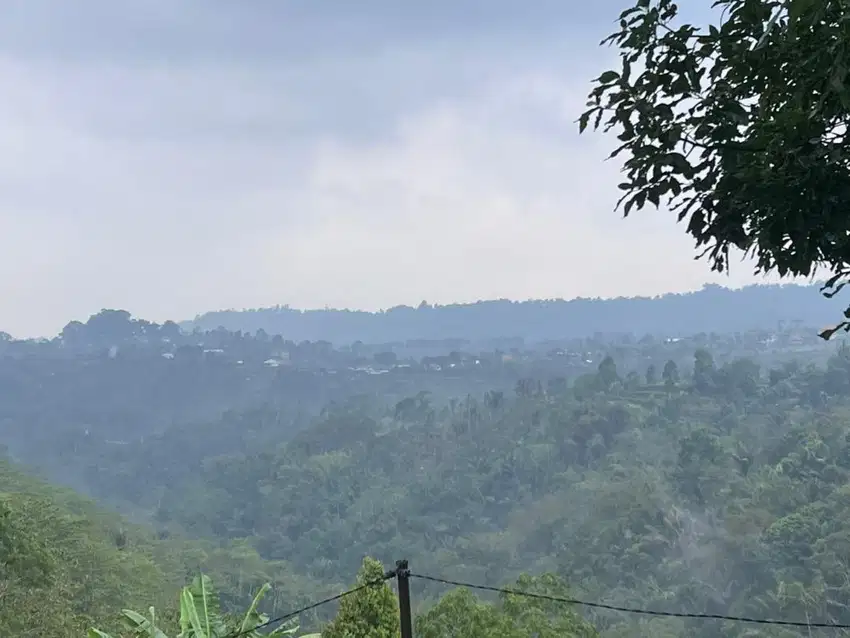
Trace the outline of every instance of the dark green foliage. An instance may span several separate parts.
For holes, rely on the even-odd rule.
[[[679,373],[677,364],[672,360],[668,360],[665,364],[662,374],[662,378],[667,386],[673,386],[679,381]]]
[[[693,374],[694,386],[697,391],[705,393],[709,392],[713,389],[716,369],[715,369],[713,359],[710,353],[704,349],[700,349],[695,352],[694,359],[694,372]]]
[[[845,485],[850,479],[850,391],[847,350],[839,350],[824,368],[782,363],[774,375],[761,374],[758,365],[746,359],[717,364],[708,349],[689,355],[694,367],[678,375],[667,369],[668,385],[647,385],[632,376],[612,375],[610,361],[576,385],[551,394],[528,382],[513,396],[494,393],[442,405],[421,394],[387,408],[362,403],[327,411],[313,426],[276,450],[248,456],[238,454],[207,461],[192,480],[165,489],[159,516],[198,535],[250,538],[263,556],[287,559],[296,571],[329,583],[357,570],[360,556],[373,554],[388,562],[409,557],[418,571],[502,586],[524,571],[556,571],[586,598],[659,609],[785,617],[849,620],[839,604],[847,594],[840,522],[846,520]],[[714,636],[714,625],[657,619],[652,622],[595,613],[591,622],[612,635]],[[419,582],[413,591],[421,610],[445,591]],[[742,636],[751,629],[730,627],[725,635]],[[793,605],[787,593],[795,587],[802,593]]]
[[[572,353],[515,352],[514,356],[543,359],[557,377],[516,374],[509,388],[491,388],[470,368],[466,391],[450,401],[416,387],[399,399],[385,397],[374,384],[369,396],[333,403],[292,431],[274,409],[233,410],[212,422],[174,423],[159,433],[109,450],[94,443],[63,455],[64,439],[45,437],[40,449],[45,458],[61,458],[68,468],[94,468],[85,477],[113,502],[156,526],[157,535],[96,510],[90,503],[21,476],[7,464],[0,477],[0,566],[8,610],[0,635],[23,635],[46,595],[55,600],[57,613],[46,614],[41,634],[63,638],[90,624],[112,631],[122,608],[162,607],[162,624],[175,634],[174,592],[201,570],[220,588],[223,608],[238,612],[265,581],[275,584],[262,610],[272,617],[346,588],[359,568],[378,574],[383,568],[362,556],[374,556],[387,564],[406,557],[416,572],[491,585],[507,585],[525,573],[554,575],[522,578],[518,585],[582,598],[653,609],[847,622],[849,536],[842,529],[850,514],[850,351],[823,342],[801,329],[746,334],[584,341],[577,351],[580,365],[562,364]],[[505,598],[497,602],[413,579],[413,599],[423,633],[451,636],[450,624],[472,635],[593,635],[583,616],[605,636],[781,636],[742,625],[640,618]],[[342,626],[389,636],[397,630],[389,612],[397,605],[390,590],[378,588],[345,604],[328,630],[345,636]],[[300,620],[308,632],[332,620],[334,608],[329,606]],[[646,380],[640,375],[651,363],[663,372]],[[31,359],[48,371],[55,359]],[[29,581],[14,594],[7,583]],[[17,402],[38,416],[38,404]],[[51,418],[36,418],[51,433]]]
[[[754,255],[757,271],[808,277],[820,267],[831,275],[823,290],[830,297],[848,283],[850,246],[850,176],[846,138],[850,103],[847,76],[850,65],[850,31],[846,0],[718,0],[712,4],[720,14],[718,25],[692,25],[679,19],[679,6],[672,0],[640,0],[620,15],[620,28],[603,42],[620,48],[621,68],[601,73],[590,95],[589,109],[580,116],[580,130],[591,126],[616,131],[620,144],[611,156],[624,155],[623,210],[626,215],[647,205],[668,205],[718,271],[729,270],[731,248]],[[839,328],[850,329],[850,323],[842,321]],[[835,330],[822,333],[827,339]]]
[[[367,587],[341,600],[337,617],[322,630],[322,638],[397,638],[399,633],[399,620],[398,601],[388,584],[385,582],[379,585]],[[384,575],[385,569],[379,561],[366,557],[357,576],[357,586],[377,581]]]
[[[497,604],[484,603],[471,591],[459,588],[448,593],[431,609],[416,619],[415,631],[419,638],[539,638],[596,638],[598,634],[596,630],[566,605],[512,594],[501,594]],[[514,585],[516,590],[565,598],[569,598],[569,590],[562,580],[551,574],[545,574],[538,577],[521,576]]]
[[[282,612],[282,608],[305,603],[311,594],[327,591],[293,574],[291,568],[283,562],[263,561],[250,546],[240,543],[227,544],[184,541],[176,538],[166,541],[158,540],[147,530],[121,520],[118,516],[104,513],[85,498],[30,478],[7,462],[0,460],[0,631],[0,636],[49,636],[53,638],[80,638],[92,624],[113,633],[121,627],[120,612],[124,608],[143,609],[154,605],[163,628],[177,628],[177,594],[180,586],[200,568],[212,574],[222,590],[222,598],[229,608],[243,608],[265,580],[280,582],[264,604],[270,612]]]
[[[177,564],[158,552],[155,544],[134,530],[127,536],[124,548],[117,548],[113,538],[121,519],[102,515],[85,500],[27,479],[0,460],[0,570],[0,636],[53,636],[60,638],[83,635],[91,622],[106,620],[125,604],[164,600],[162,595],[173,590]]]

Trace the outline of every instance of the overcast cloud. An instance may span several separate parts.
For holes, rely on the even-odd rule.
[[[21,336],[55,334],[67,321],[113,306],[153,320],[188,318],[206,310],[288,304],[297,307],[341,306],[374,309],[403,303],[464,301],[497,297],[511,298],[640,295],[694,289],[709,281],[738,286],[755,280],[742,265],[728,278],[709,275],[707,264],[693,261],[693,245],[668,216],[648,212],[624,221],[615,211],[617,166],[603,161],[609,141],[597,136],[578,136],[574,125],[591,80],[614,54],[595,45],[610,29],[625,0],[577,3],[549,0],[440,0],[429,2],[313,0],[148,0],[139,3],[116,0],[5,0],[0,8],[0,288],[0,328]]]

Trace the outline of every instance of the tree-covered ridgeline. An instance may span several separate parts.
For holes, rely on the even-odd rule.
[[[49,478],[104,497],[100,487],[110,488],[99,468],[119,464],[126,467],[125,474],[111,476],[128,491],[139,490],[132,500],[157,504],[159,495],[136,478],[138,473],[161,475],[174,483],[205,458],[223,454],[249,454],[275,446],[308,426],[315,415],[327,406],[361,396],[380,396],[383,403],[395,403],[425,390],[438,403],[490,391],[509,392],[524,378],[557,385],[594,370],[608,354],[622,370],[653,367],[658,375],[669,361],[688,368],[694,349],[709,348],[719,364],[743,355],[768,368],[797,357],[822,364],[834,349],[817,338],[817,328],[790,321],[746,332],[618,334],[535,342],[506,338],[496,343],[463,340],[334,344],[322,341],[297,343],[280,335],[233,333],[223,329],[185,334],[168,322],[161,325],[133,318],[127,312],[105,310],[82,322],[71,322],[60,335],[50,341],[0,340],[0,439],[14,459],[39,468]],[[766,287],[728,295],[784,295],[783,289]],[[186,453],[180,465],[166,461],[175,445]],[[642,311],[637,307],[627,313],[633,319]],[[207,426],[214,421],[228,421],[213,429]]]
[[[757,616],[847,620],[841,607],[847,595],[841,530],[850,453],[850,353],[840,348],[823,367],[792,361],[764,371],[747,358],[718,364],[707,349],[692,352],[689,368],[675,363],[626,372],[606,357],[595,370],[568,383],[518,382],[511,393],[496,391],[442,403],[423,392],[389,407],[364,398],[332,406],[288,442],[258,452],[216,455],[187,470],[181,481],[157,484],[155,474],[144,477],[146,489],[160,495],[150,517],[161,531],[248,544],[264,559],[285,560],[293,572],[316,582],[344,584],[366,554],[388,562],[409,556],[421,571],[478,583],[501,585],[527,573],[555,572],[586,598],[655,609]],[[604,632],[630,631],[634,635],[707,635],[716,630],[678,620],[643,621],[594,613],[591,620]],[[426,586],[415,596],[423,613],[445,592]],[[158,459],[163,468],[178,464],[184,450],[174,447],[173,458]],[[242,428],[245,422],[230,419],[209,426],[213,429]],[[104,472],[133,473],[98,458]],[[133,501],[130,493],[112,493],[112,498]],[[107,479],[120,492],[123,484]]]
[[[506,343],[518,338],[527,342],[583,338],[598,333],[609,335],[622,333],[676,335],[704,332],[732,333],[772,327],[779,323],[797,321],[819,329],[833,320],[841,306],[824,300],[819,294],[819,285],[755,285],[736,290],[708,284],[700,290],[681,294],[672,293],[653,297],[591,298],[585,299],[483,300],[472,303],[402,305],[376,312],[335,309],[302,310],[286,306],[209,312],[180,324],[184,330],[212,331],[219,328],[250,333],[282,334],[295,341],[327,340],[337,345],[359,342],[368,344],[391,343],[422,352],[443,342],[472,342],[476,348],[488,343],[506,349]],[[448,349],[460,349],[454,344]]]
[[[120,557],[139,550],[152,580],[108,596],[73,622],[114,621],[123,607],[142,611],[152,604],[170,614],[166,592],[174,593],[201,569],[213,576],[226,608],[239,610],[265,581],[274,584],[269,603],[276,612],[344,588],[367,555],[388,563],[408,556],[420,571],[480,584],[506,585],[525,574],[553,573],[584,598],[655,609],[758,616],[846,620],[841,606],[846,595],[841,525],[850,452],[850,353],[840,348],[822,364],[819,352],[793,352],[764,369],[751,359],[715,360],[708,344],[682,359],[676,344],[665,344],[676,360],[648,361],[645,369],[623,369],[611,355],[601,358],[594,371],[571,379],[518,379],[512,391],[494,390],[445,401],[423,391],[389,405],[373,395],[330,404],[293,434],[266,420],[267,444],[227,449],[227,441],[239,440],[262,422],[264,411],[234,412],[208,424],[170,426],[162,435],[120,447],[120,455],[81,446],[66,461],[95,468],[104,497],[155,528],[147,532],[89,509],[85,517],[99,522],[76,537],[63,531],[42,538],[36,530],[61,529],[71,495],[7,468],[4,507],[14,509],[24,554],[37,565],[44,549],[62,539],[101,539],[92,551]],[[660,619],[648,621],[595,612],[585,615],[605,635],[712,635],[710,625]],[[448,592],[418,583],[413,595],[418,614],[427,614]],[[30,493],[61,512],[27,524]],[[121,582],[123,572],[105,558],[96,564]],[[305,631],[331,619],[325,612],[306,620]],[[224,449],[208,447],[213,434],[224,442]],[[724,635],[754,635],[729,627]]]

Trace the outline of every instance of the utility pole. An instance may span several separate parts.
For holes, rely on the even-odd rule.
[[[400,638],[413,638],[410,598],[409,581],[410,572],[407,560],[398,560],[396,563],[396,575],[399,601],[400,623]]]

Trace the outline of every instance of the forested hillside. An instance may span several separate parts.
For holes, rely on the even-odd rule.
[[[743,360],[716,367],[707,351],[697,352],[686,380],[669,368],[663,380],[619,373],[609,359],[569,388],[546,391],[532,384],[518,386],[514,397],[496,393],[439,406],[422,396],[403,401],[390,411],[358,407],[328,414],[279,450],[211,459],[196,475],[168,490],[155,515],[160,524],[174,523],[200,537],[249,538],[262,555],[288,559],[299,572],[324,581],[356,570],[362,555],[414,558],[417,570],[487,584],[505,583],[523,571],[547,571],[553,567],[588,598],[666,610],[848,620],[844,530],[848,504],[847,480],[850,469],[850,353],[844,349],[823,369],[789,365],[760,374],[756,364]],[[711,635],[717,628],[658,621],[640,630],[627,618],[599,617],[596,625],[613,628],[625,623],[635,635],[658,635],[660,622],[674,635]],[[745,628],[729,629],[728,635],[744,635]]]
[[[138,528],[46,483],[25,477],[6,462],[1,485],[7,543],[2,563],[11,623],[31,623],[33,601],[46,594],[68,609],[49,619],[61,638],[88,623],[112,630],[121,608],[162,608],[162,622],[175,624],[177,590],[203,570],[217,585],[226,609],[241,610],[265,581],[275,585],[266,611],[287,610],[346,587],[370,555],[389,565],[405,557],[417,572],[482,585],[521,583],[595,601],[665,611],[849,622],[843,523],[850,505],[850,349],[818,339],[815,328],[791,325],[743,333],[579,339],[500,351],[455,350],[446,355],[401,358],[383,345],[330,346],[220,330],[188,334],[107,310],[47,341],[4,341],[0,360],[3,440],[12,455],[49,477],[65,480],[133,518]],[[414,603],[423,635],[439,636],[447,617],[459,622],[480,605],[487,623],[503,623],[507,635],[526,636],[525,613],[514,599],[490,603],[432,582],[414,580]],[[650,618],[584,609],[583,616],[606,636],[759,636],[794,635],[718,621]],[[300,618],[305,631],[333,618],[332,605]],[[576,616],[559,617],[548,607],[547,622],[586,628]],[[51,577],[16,588],[7,584],[41,573],[51,565]],[[75,588],[88,581],[102,584],[86,593]]]
[[[296,575],[286,562],[263,560],[250,545],[242,541],[230,542],[191,540],[175,536],[166,538],[149,527],[132,524],[73,492],[36,480],[7,460],[0,458],[0,635],[61,638],[83,636],[93,624],[105,630],[120,630],[119,611],[129,606],[143,610],[154,604],[165,626],[175,626],[178,610],[177,592],[198,573],[208,573],[218,585],[225,606],[236,609],[250,601],[250,595],[265,582],[274,582],[261,607],[273,615],[310,601],[310,597],[332,591],[341,584],[311,582]],[[316,615],[304,615],[303,621],[317,623]]]
[[[180,571],[157,560],[155,544],[130,529],[125,528],[117,517],[103,516],[82,499],[28,479],[0,459],[0,636],[61,636],[82,635],[93,621],[113,625],[116,606],[149,600],[165,603],[162,594],[173,588]]]
[[[172,321],[161,325],[133,318],[126,311],[104,310],[83,322],[73,321],[51,340],[0,340],[0,440],[13,458],[40,469],[48,477],[101,497],[122,484],[134,502],[144,501],[146,509],[159,502],[160,494],[138,476],[156,476],[170,486],[208,458],[226,454],[251,454],[283,442],[310,425],[319,413],[349,405],[390,405],[425,391],[437,405],[490,392],[512,392],[518,383],[530,380],[555,389],[596,368],[607,355],[623,370],[644,370],[651,365],[658,375],[668,360],[685,369],[697,348],[709,348],[719,364],[743,355],[768,368],[801,356],[810,363],[823,363],[835,347],[818,339],[815,328],[792,324],[742,333],[705,333],[672,337],[654,334],[586,337],[543,342],[516,343],[507,350],[456,340],[412,348],[409,344],[298,342],[260,331],[254,334],[217,330],[182,333]],[[172,463],[169,456],[174,449],[182,450],[182,463]]]
[[[341,13],[341,3],[148,3],[144,14],[110,7],[20,2],[3,14],[4,139],[10,159],[1,172],[4,321],[28,335],[59,324],[56,314],[108,302],[185,315],[159,324],[114,307],[71,321],[54,337],[20,338],[0,331],[0,638],[807,638],[850,635],[850,219],[850,0],[633,0],[615,19],[616,0],[599,3],[360,3]],[[716,277],[741,267],[766,281],[808,281],[808,285],[717,286],[651,298],[492,300],[363,310],[270,308],[222,309],[188,318],[201,304],[260,303],[257,299],[342,299],[362,309],[379,299],[474,299],[469,291],[644,290],[684,290],[704,277],[674,262],[681,250],[660,222],[666,215]],[[650,228],[612,226],[606,199],[618,190],[617,216],[658,212]],[[571,139],[563,125],[607,134],[600,144]],[[582,112],[575,112],[575,85],[595,73]],[[592,164],[602,148],[616,167],[612,173]]]
[[[221,325],[229,330],[281,334],[296,341],[325,339],[337,344],[361,341],[372,343],[456,339],[483,341],[517,337],[532,341],[586,337],[595,333],[612,335],[626,333],[675,335],[715,332],[725,333],[770,328],[781,322],[798,321],[811,326],[823,326],[832,322],[842,306],[822,299],[817,285],[753,285],[737,291],[710,284],[696,293],[668,294],[654,298],[640,298],[509,301],[493,300],[465,304],[431,305],[424,301],[417,307],[399,306],[380,312],[371,312],[327,309],[302,311],[287,307],[209,312],[183,324],[186,329],[214,330]]]

